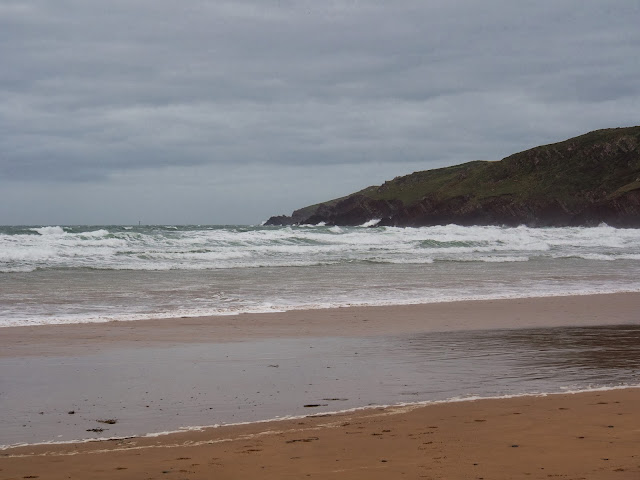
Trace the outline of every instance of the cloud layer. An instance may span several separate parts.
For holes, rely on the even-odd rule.
[[[412,171],[479,159],[495,159],[538,144],[558,141],[593,129],[638,124],[640,63],[640,4],[635,0],[610,3],[588,0],[567,0],[562,2],[462,1],[192,1],[180,4],[163,0],[92,2],[73,0],[4,0],[0,5],[0,162],[0,200],[11,204],[0,209],[0,223],[77,223],[128,222],[126,205],[144,205],[145,215],[159,222],[250,222]],[[107,207],[96,191],[127,201]],[[165,204],[167,191],[175,192],[170,216]],[[44,210],[35,197],[46,197],[52,211]],[[74,192],[88,200],[74,205]]]

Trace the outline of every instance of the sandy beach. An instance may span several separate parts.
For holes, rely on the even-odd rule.
[[[53,446],[47,445],[12,449],[0,452],[0,479],[157,479],[324,478],[359,479],[418,478],[439,479],[462,478],[479,479],[550,478],[634,480],[640,478],[640,388],[578,394],[484,400],[423,406],[386,408],[284,421],[219,428],[160,437]]]
[[[115,410],[122,422],[143,419],[142,431],[153,431],[153,420],[192,413],[194,417],[176,417],[176,425],[191,425],[187,419],[212,418],[205,407],[217,397],[225,406],[241,400],[213,396],[220,387],[201,380],[220,374],[222,384],[247,392],[263,378],[274,384],[245,401],[255,419],[273,418],[269,408],[282,408],[284,400],[293,402],[302,418],[214,428],[150,437],[8,448],[0,452],[0,479],[85,479],[307,478],[533,478],[640,479],[640,389],[632,388],[572,394],[536,396],[379,408],[329,414],[314,408],[301,408],[310,398],[326,400],[330,410],[365,406],[382,391],[396,391],[390,402],[424,400],[421,383],[455,385],[458,377],[477,381],[465,389],[506,379],[503,387],[535,389],[512,374],[538,376],[535,369],[552,372],[543,385],[556,385],[588,373],[599,383],[620,372],[637,385],[637,344],[620,345],[627,358],[616,358],[617,345],[639,325],[640,293],[462,302],[421,305],[351,308],[233,316],[4,328],[0,330],[0,356],[5,373],[5,414],[1,420],[15,432],[40,428],[86,433],[97,420]],[[150,375],[149,362],[159,363],[158,391],[134,391]],[[242,345],[257,363],[249,364],[245,358],[226,360]],[[322,398],[332,388],[351,392],[352,399]],[[120,371],[137,367],[141,372],[125,379]],[[199,378],[188,376],[203,365],[206,369]],[[189,395],[191,383],[206,389]],[[117,376],[93,379],[115,369]],[[310,374],[317,385],[303,386]],[[272,365],[272,355],[281,355],[278,365]],[[452,358],[450,344],[461,351]],[[23,420],[10,419],[20,409]],[[602,331],[614,335],[607,340],[600,337]],[[444,384],[439,376],[442,369],[448,376]]]

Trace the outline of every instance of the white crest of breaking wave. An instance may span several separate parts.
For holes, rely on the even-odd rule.
[[[32,230],[40,234],[41,235],[64,235],[64,232],[65,233],[63,228],[59,226],[44,226],[46,227],[33,228]]]
[[[30,271],[51,268],[85,268],[123,270],[158,270],[177,269],[190,270],[339,264],[347,262],[424,263],[427,257],[431,261],[523,262],[537,258],[577,258],[596,261],[611,260],[640,260],[640,229],[616,229],[605,225],[593,228],[544,228],[464,227],[453,225],[417,228],[378,227],[374,228],[319,226],[298,227],[185,227],[167,226],[154,228],[116,227],[76,228],[55,226],[31,227],[29,233],[9,234],[0,228],[0,272]],[[373,220],[361,226],[368,227],[374,225]]]
[[[381,219],[372,219],[368,221],[359,226],[362,227],[366,227],[364,228],[371,227],[378,225],[380,223]]]

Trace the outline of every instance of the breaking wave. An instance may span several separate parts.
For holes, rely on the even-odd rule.
[[[616,260],[640,260],[640,229],[617,229],[606,226],[591,228],[545,228],[462,227],[454,225],[406,229],[387,227],[372,227],[377,222],[371,221],[360,227],[313,226],[309,227],[179,227],[175,226],[135,227],[128,226],[76,227],[47,226],[22,228],[16,227],[0,227],[0,272],[23,272],[53,268],[87,268],[113,270],[189,270],[318,265],[376,261],[385,263],[424,264],[426,258],[435,261],[522,262],[541,257],[560,259],[576,258],[595,261]]]
[[[83,322],[229,314],[366,305],[391,305],[469,300],[640,291],[640,229],[591,228],[463,227],[453,225],[409,229],[366,225],[361,227],[325,226],[286,227],[216,226],[33,226],[0,227],[0,326]]]

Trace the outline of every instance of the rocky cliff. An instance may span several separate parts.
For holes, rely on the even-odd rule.
[[[308,224],[359,225],[378,218],[381,226],[424,226],[448,224],[473,225],[590,226],[602,223],[622,227],[640,227],[640,126],[594,131],[562,142],[533,148],[493,162],[477,161],[439,169],[415,172],[341,198],[297,210],[290,216],[281,215],[269,218],[266,225]]]

